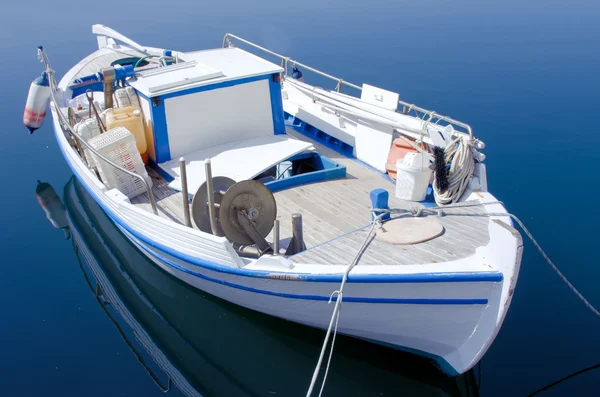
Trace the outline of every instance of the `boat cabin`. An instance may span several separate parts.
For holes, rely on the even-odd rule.
[[[164,177],[171,180],[173,189],[181,190],[179,158],[184,156],[187,166],[188,192],[193,195],[205,181],[204,159],[211,159],[213,176],[223,176],[238,181],[252,179],[264,173],[264,182],[273,182],[296,171],[321,170],[328,166],[343,172],[344,168],[306,152],[314,152],[313,145],[286,136],[280,81],[281,67],[238,48],[225,48],[186,53],[178,56],[178,62],[164,67],[150,69],[136,73],[136,78],[127,83],[137,91],[146,127],[146,138],[149,156]],[[283,173],[281,163],[291,159],[297,161],[304,159],[303,166],[291,167],[291,163],[282,165],[290,169]]]

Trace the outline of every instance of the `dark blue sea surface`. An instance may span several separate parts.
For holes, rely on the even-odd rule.
[[[8,0],[0,14],[0,116],[3,140],[0,153],[5,168],[0,197],[3,274],[0,278],[0,396],[72,396],[163,395],[145,368],[166,385],[166,377],[113,306],[100,303],[84,278],[83,268],[94,287],[89,264],[65,237],[48,222],[34,195],[38,179],[54,185],[80,229],[80,233],[126,306],[164,354],[202,395],[304,396],[324,333],[237,308],[189,288],[145,261],[107,221],[76,183],[58,148],[49,120],[31,137],[21,122],[28,84],[43,70],[36,57],[36,46],[43,44],[59,77],[97,47],[90,25],[102,22],[143,44],[185,51],[218,47],[228,31],[357,84],[364,82],[398,92],[404,100],[472,124],[475,135],[484,141],[490,191],[506,204],[509,211],[520,217],[571,282],[594,304],[600,307],[600,262],[598,258],[600,177],[600,76],[600,4],[596,1],[443,1],[299,1],[157,2],[141,1],[92,3],[57,0],[52,2]],[[517,288],[502,330],[478,368],[457,379],[447,379],[415,357],[347,338],[339,338],[325,395],[364,396],[447,395],[525,396],[576,371],[600,364],[600,322],[561,281],[527,240]],[[589,370],[537,395],[541,396],[600,396],[600,371]],[[131,341],[145,367],[124,340]],[[91,213],[87,218],[78,211],[80,207]],[[174,385],[172,395],[183,395]],[[106,315],[105,306],[119,327]]]

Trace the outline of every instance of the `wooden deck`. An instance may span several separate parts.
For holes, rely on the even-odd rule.
[[[293,213],[302,213],[304,236],[308,250],[290,257],[293,263],[338,264],[348,264],[357,253],[365,238],[371,220],[369,191],[382,187],[390,192],[390,207],[407,209],[423,206],[418,203],[397,199],[394,194],[395,184],[386,176],[371,169],[356,160],[345,157],[322,145],[313,143],[319,152],[347,167],[347,178],[303,185],[275,193],[280,224],[281,248],[286,249],[292,235],[291,221]],[[434,263],[460,259],[473,255],[476,249],[487,244],[489,240],[488,227],[490,219],[481,217],[443,217],[437,219],[445,228],[444,234],[436,239],[415,245],[392,245],[373,238],[361,259],[361,265],[376,265]],[[153,190],[160,216],[184,225],[184,217],[181,193],[170,188],[165,180],[153,170],[148,168],[154,184]],[[446,213],[485,213],[483,205],[459,209],[447,209]],[[148,211],[152,211],[146,195],[141,195],[131,200],[131,203]],[[309,139],[294,131],[288,130],[289,134],[303,140]],[[267,241],[272,241],[272,235],[268,235]]]
[[[159,216],[181,224],[185,224],[185,219],[183,209],[183,197],[181,192],[172,189],[168,186],[168,182],[154,170],[150,167],[146,167],[149,175],[152,179],[153,185],[152,190],[156,203]],[[131,198],[131,203],[152,213],[152,207],[146,194],[142,194],[132,199]]]
[[[356,160],[348,158],[318,143],[314,143],[318,152],[347,167],[347,178],[304,185],[275,193],[278,207],[278,220],[280,218],[282,246],[286,246],[291,236],[291,215],[296,212],[302,213],[305,242],[308,250],[291,257],[292,262],[299,263],[332,264],[348,264],[356,255],[366,236],[371,219],[369,192],[380,187],[389,191],[390,207],[407,209],[423,206],[418,203],[401,200],[395,197],[395,184],[386,176],[369,168]],[[361,265],[416,264],[423,263],[441,262],[459,259],[472,255],[478,247],[486,245],[489,240],[488,225],[490,219],[478,217],[446,217],[437,219],[445,228],[444,234],[434,240],[414,245],[394,245],[373,239],[361,259]],[[460,209],[448,209],[446,213],[477,213],[486,212],[482,205]],[[309,139],[289,128],[287,133],[303,140]]]
[[[301,213],[303,217],[304,234],[307,250],[289,258],[296,263],[337,264],[348,264],[355,256],[365,237],[366,230],[371,221],[369,192],[377,188],[384,188],[390,192],[390,207],[411,208],[421,204],[395,199],[395,185],[389,178],[357,161],[343,156],[332,150],[319,144],[288,128],[288,134],[305,141],[313,143],[318,152],[347,167],[347,175],[345,179],[325,181],[296,187],[275,193],[280,223],[281,246],[285,249],[291,238],[291,219],[293,213]],[[490,219],[478,217],[446,217],[438,219],[445,229],[444,234],[436,239],[416,245],[393,245],[373,239],[361,259],[361,265],[410,264],[441,262],[459,259],[472,255],[478,247],[486,245],[489,240],[488,227]],[[184,219],[181,193],[170,188],[167,182],[157,173],[149,168],[149,173],[153,180],[153,191],[160,216],[184,225]],[[107,53],[85,64],[77,76],[90,74],[126,55],[118,53]],[[132,204],[151,212],[151,206],[145,194],[131,200]],[[460,209],[448,210],[462,213],[486,211],[483,206]],[[271,241],[272,237],[268,235],[267,240]]]

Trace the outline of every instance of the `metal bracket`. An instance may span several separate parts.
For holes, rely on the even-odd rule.
[[[272,250],[270,244],[261,236],[252,223],[252,219],[246,210],[238,211],[238,221],[245,231],[256,245],[259,250],[261,254]]]

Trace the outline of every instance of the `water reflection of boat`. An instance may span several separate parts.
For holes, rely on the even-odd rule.
[[[84,274],[100,303],[157,385],[167,391],[171,383],[185,395],[243,396],[304,395],[322,339],[322,332],[235,306],[191,287],[156,267],[125,238],[75,179],[65,186],[65,203],[69,216],[75,250],[82,263]],[[473,371],[453,379],[447,378],[426,360],[409,354],[385,348],[339,336],[336,344],[335,367],[329,375],[325,395],[336,395],[471,396],[479,394]],[[137,343],[128,341],[127,334],[134,334]],[[159,367],[167,376],[169,381],[157,371]]]

